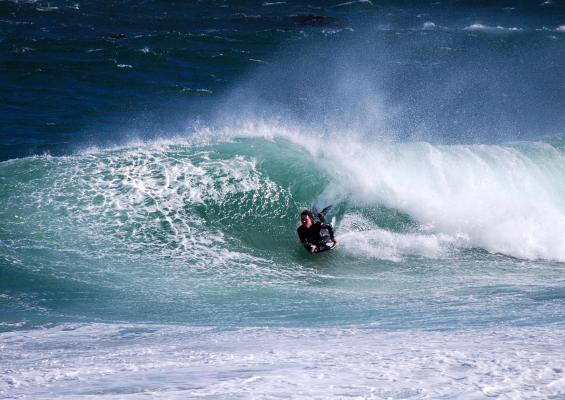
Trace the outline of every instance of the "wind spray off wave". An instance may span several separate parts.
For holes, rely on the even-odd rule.
[[[565,247],[562,242],[565,235],[565,158],[562,149],[546,143],[521,143],[510,145],[460,145],[444,146],[425,143],[406,143],[402,144],[354,142],[338,139],[334,144],[317,150],[324,160],[333,160],[324,167],[335,165],[332,173],[335,183],[329,186],[325,196],[348,197],[354,204],[371,206],[382,205],[405,213],[418,222],[420,231],[436,235],[448,235],[449,239],[445,238],[437,240],[465,247],[479,247],[495,253],[501,253],[520,258],[565,260]]]

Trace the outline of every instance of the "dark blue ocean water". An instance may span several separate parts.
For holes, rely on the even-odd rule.
[[[0,398],[51,398],[93,396],[100,398],[418,398],[562,398],[565,394],[565,245],[565,3],[557,1],[453,1],[449,2],[369,1],[0,1]],[[298,244],[295,231],[301,209],[330,204],[339,247],[313,258]]]
[[[0,160],[36,154],[65,154],[85,144],[116,143],[132,136],[160,137],[185,131],[196,120],[216,125],[218,112],[238,117],[244,109],[253,115],[283,118],[293,117],[319,125],[369,123],[365,130],[376,130],[365,100],[382,102],[379,119],[387,123],[380,130],[410,138],[416,137],[443,142],[489,142],[563,134],[564,79],[563,10],[562,2],[458,1],[444,3],[426,2],[270,2],[252,1],[248,2],[72,1],[1,1],[0,6],[0,101],[1,107]],[[223,103],[235,92],[241,97],[230,104]]]

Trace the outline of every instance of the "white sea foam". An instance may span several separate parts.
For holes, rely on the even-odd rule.
[[[424,143],[406,144],[384,146],[348,145],[344,143],[338,148],[322,149],[321,156],[340,166],[334,170],[337,184],[331,190],[339,188],[363,203],[379,203],[405,212],[437,234],[446,234],[452,237],[467,237],[469,245],[524,258],[544,258],[565,260],[565,251],[560,238],[565,237],[565,206],[562,200],[565,161],[563,154],[548,146],[543,146],[538,153],[529,156],[513,147],[495,146],[436,146]]]
[[[146,253],[148,244],[152,248],[176,247],[181,252],[202,261],[213,258],[219,260],[225,257],[210,257],[210,252],[216,253],[215,246],[224,244],[223,232],[206,232],[205,224],[197,214],[184,212],[184,208],[208,202],[222,202],[234,193],[250,193],[261,189],[267,193],[276,189],[267,187],[270,183],[261,181],[255,171],[255,161],[237,157],[224,160],[212,160],[207,152],[198,152],[190,158],[169,158],[152,146],[148,148],[136,148],[110,156],[104,154],[93,161],[91,174],[83,174],[81,180],[56,183],[55,193],[66,192],[62,186],[69,184],[80,190],[79,198],[91,199],[88,206],[77,212],[84,219],[102,213],[115,213],[115,218],[104,218],[100,220],[105,230],[116,228],[122,223],[136,227],[132,231],[124,230],[124,244],[131,246],[140,245]],[[77,168],[85,168],[85,160],[81,159]],[[162,238],[162,234],[168,234],[169,238]],[[155,230],[159,226],[166,228]]]
[[[491,26],[485,25],[479,23],[475,23],[465,27],[464,30],[475,31],[489,31],[510,32],[521,31],[522,29],[523,28],[515,27]]]
[[[348,132],[333,136],[331,140],[295,129],[258,123],[233,131],[234,135],[262,137],[269,139],[282,137],[306,148],[318,162],[320,167],[332,176],[333,182],[322,196],[337,201],[344,198],[353,198],[357,203],[374,206],[383,205],[406,213],[435,235],[447,235],[454,242],[526,259],[549,259],[565,261],[565,249],[561,240],[565,235],[565,204],[563,200],[565,176],[565,155],[552,146],[540,143],[531,143],[520,146],[480,145],[459,145],[445,146],[426,143],[393,143],[368,141]]]
[[[398,233],[377,227],[372,223],[368,221],[361,215],[349,212],[339,224],[339,235],[340,247],[348,253],[357,257],[366,257],[400,262],[404,256],[419,256],[431,258],[438,258],[445,257],[452,246],[457,243],[460,245],[465,242],[465,238],[454,238],[446,234],[424,233]]]
[[[68,324],[57,327],[0,334],[2,349],[0,373],[0,394],[5,398],[51,399],[94,395],[98,398],[155,398],[180,399],[201,397],[274,398],[333,398],[344,397],[367,398],[447,398],[470,399],[491,397],[521,399],[561,397],[565,395],[565,340],[559,327],[435,332],[332,328],[314,329],[242,328],[226,330],[174,326],[91,324],[76,325]]]
[[[53,6],[48,6],[50,5],[43,7],[37,7],[36,10],[42,12],[48,12],[55,11],[59,10],[59,7]]]
[[[359,4],[367,4],[373,6],[373,2],[370,0],[353,0],[355,1],[350,1],[337,4],[335,7],[339,7],[348,6]]]
[[[202,88],[198,88],[182,87],[177,93],[179,94],[188,92],[206,94],[211,94],[214,92],[211,90]]]

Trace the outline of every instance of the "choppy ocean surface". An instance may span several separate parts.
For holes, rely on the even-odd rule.
[[[107,398],[190,398],[565,399],[565,48],[565,4],[557,1],[534,2],[220,1],[185,2],[75,1],[0,1],[0,397],[10,399]],[[338,248],[312,257],[297,243],[296,230],[301,209],[332,204]]]

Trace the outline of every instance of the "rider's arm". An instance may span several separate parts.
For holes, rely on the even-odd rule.
[[[331,240],[334,240],[334,235],[333,228],[331,224],[323,224],[322,227],[323,228],[327,229]]]
[[[299,237],[300,242],[304,244],[306,244],[308,243],[306,238],[303,236],[302,231],[299,227],[297,230],[297,233]]]

